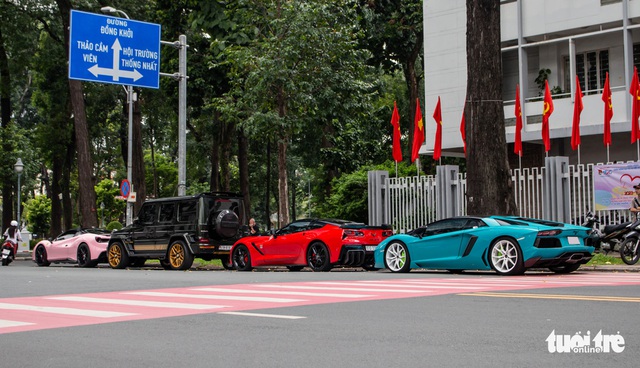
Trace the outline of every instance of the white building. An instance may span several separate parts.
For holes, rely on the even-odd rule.
[[[558,93],[553,95],[555,110],[550,119],[551,148],[548,156],[568,156],[571,163],[578,163],[578,151],[573,151],[570,144],[572,123],[575,76],[578,75],[584,96],[580,127],[581,133],[580,163],[607,162],[607,150],[603,142],[603,126],[604,106],[601,97],[606,72],[609,72],[614,115],[611,122],[612,142],[609,151],[609,162],[639,160],[638,144],[631,144],[631,96],[629,90],[634,64],[640,68],[640,0],[501,0],[502,78],[503,93],[507,148],[512,164],[519,162],[513,150],[515,124],[514,105],[516,86],[520,86],[524,125],[522,135],[524,153],[521,161],[528,166],[542,166],[545,154],[541,136],[542,92],[536,81],[541,70],[549,69],[548,84]],[[430,155],[433,149],[436,122],[431,117],[439,95],[441,99],[443,119],[443,134],[442,147],[444,156],[462,156],[460,124],[466,93],[467,64],[466,59],[466,0],[424,0],[425,107],[426,139],[420,153]]]

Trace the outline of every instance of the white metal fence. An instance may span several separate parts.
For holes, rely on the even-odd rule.
[[[391,220],[391,224],[395,232],[405,232],[436,220],[437,192],[436,187],[437,177],[433,175],[414,177],[386,178],[385,183],[386,190],[385,207],[388,211],[386,218]],[[521,217],[544,218],[543,183],[545,167],[516,169],[511,171],[514,188],[515,201]],[[593,169],[596,164],[579,165],[570,165],[568,174],[570,201],[570,213],[571,223],[580,224],[588,211],[592,211],[594,207],[593,178]],[[456,215],[466,215],[466,173],[459,173],[455,181],[457,210]],[[597,211],[596,215],[600,217],[601,225],[614,224],[631,220],[630,212],[626,210],[616,210],[614,211]]]

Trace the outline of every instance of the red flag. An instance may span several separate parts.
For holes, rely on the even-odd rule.
[[[632,95],[632,103],[631,136],[631,143],[633,143],[640,139],[640,130],[638,126],[638,120],[640,113],[640,87],[638,77],[637,69],[634,65],[634,72],[633,77],[630,88],[630,92]]]
[[[442,119],[441,108],[440,97],[438,97],[438,101],[435,109],[433,115],[434,120],[435,118],[437,128],[436,133],[434,148],[433,156],[434,160],[439,160],[441,156],[442,134]]]
[[[576,74],[576,88],[574,102],[574,108],[572,129],[571,144],[572,149],[576,150],[580,144],[580,130],[579,126],[580,122],[580,116],[583,109],[583,103],[582,99],[583,95],[582,93],[578,76]]]
[[[519,85],[517,85],[516,90],[515,111],[516,125],[515,132],[514,149],[514,153],[522,157],[522,142],[521,133],[523,126],[522,117],[522,113],[520,99],[519,89]]]
[[[553,101],[552,99],[547,80],[545,80],[545,91],[543,107],[542,128],[542,137],[545,147],[545,152],[548,152],[550,148],[549,123],[549,116],[553,113],[554,109]]]
[[[414,132],[411,162],[415,162],[415,159],[419,158],[419,151],[421,146],[424,141],[425,136],[424,129],[424,125],[421,111],[419,101],[419,99],[416,99],[416,109],[414,123]]]
[[[402,161],[402,155],[400,141],[400,135],[401,135],[399,123],[400,117],[397,108],[396,102],[394,100],[394,109],[392,114],[391,123],[393,126],[393,143],[392,154],[396,163]]]
[[[465,113],[466,103],[463,107],[462,115],[461,120],[460,127],[460,131],[463,143],[463,148],[465,156],[466,158],[466,130]]]
[[[609,75],[607,71],[603,90],[602,99],[604,103],[604,132],[603,141],[606,147],[611,144],[611,137],[610,122],[613,115],[613,111],[611,99],[611,93],[609,79]]]

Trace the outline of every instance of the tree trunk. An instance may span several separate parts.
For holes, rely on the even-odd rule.
[[[220,148],[221,134],[220,131],[218,135],[214,134],[211,143],[211,164],[210,187],[210,191],[215,192],[220,190],[219,172],[220,152]],[[220,126],[220,113],[216,111],[214,114],[214,125]]]
[[[282,137],[278,144],[278,183],[279,211],[279,220],[281,225],[289,224],[289,211],[288,188],[287,161],[287,144],[286,137]]]
[[[230,123],[223,123],[222,126],[223,127],[221,136],[220,155],[220,175],[221,187],[222,191],[228,192],[231,191],[231,183],[230,185],[231,177],[230,165],[231,153],[231,145],[233,137],[234,124],[229,122]]]
[[[285,225],[289,223],[289,212],[287,162],[287,148],[289,136],[283,131],[278,142],[278,196],[279,200],[278,207],[278,214],[279,224]],[[281,86],[278,90],[277,99],[278,113],[280,118],[283,119],[287,116],[285,91]]]
[[[418,79],[416,73],[415,67],[417,59],[423,46],[423,39],[422,32],[416,33],[417,40],[407,59],[405,60],[403,70],[409,94],[409,117],[407,120],[409,121],[408,150],[408,162],[411,162],[411,155],[413,143],[414,130],[415,104],[416,99],[419,98],[418,85]]]
[[[14,220],[13,204],[14,174],[13,138],[9,133],[12,113],[11,108],[11,83],[8,57],[4,46],[5,40],[0,31],[0,101],[1,125],[3,130],[2,139],[2,155],[0,161],[1,168],[11,168],[6,170],[2,182],[2,198],[3,196],[2,207],[2,228],[7,228],[12,220]]]
[[[271,161],[271,140],[267,140],[266,151],[266,175],[265,198],[265,219],[266,229],[269,230],[271,229],[270,212],[270,199],[271,177],[272,168]]]
[[[49,193],[51,197],[51,219],[50,230],[48,235],[53,238],[62,232],[62,220],[63,216],[62,207],[62,200],[61,202],[62,193],[61,184],[64,167],[65,155],[64,157],[60,151],[60,154],[53,154],[52,176],[51,191]],[[46,172],[46,167],[43,166],[43,172]]]
[[[500,38],[500,0],[467,0],[467,98],[465,112],[467,147],[467,211],[469,215],[483,216],[496,214],[501,215],[512,215],[517,213],[507,157],[501,80],[502,76]]]
[[[244,212],[247,218],[252,217],[251,210],[250,188],[249,177],[249,169],[248,146],[248,140],[242,128],[238,132],[238,156],[239,172],[240,192],[244,199]]]
[[[73,157],[75,153],[75,139],[73,139],[68,145],[66,150],[67,156],[66,154],[65,162],[62,173],[62,181],[61,185],[62,197],[63,223],[63,229],[66,230],[71,229],[73,225],[74,213],[70,187],[70,178],[73,167]]]

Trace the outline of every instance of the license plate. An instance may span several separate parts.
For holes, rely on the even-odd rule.
[[[3,255],[10,255],[11,251],[8,249],[3,249],[2,252]]]
[[[365,250],[371,252],[376,251],[374,250],[378,247],[376,246],[365,246]]]
[[[220,250],[227,251],[231,250],[232,246],[230,245],[220,245],[218,249]]]
[[[573,236],[569,236],[567,239],[569,244],[575,245],[579,245],[580,243],[580,239],[577,237]]]

